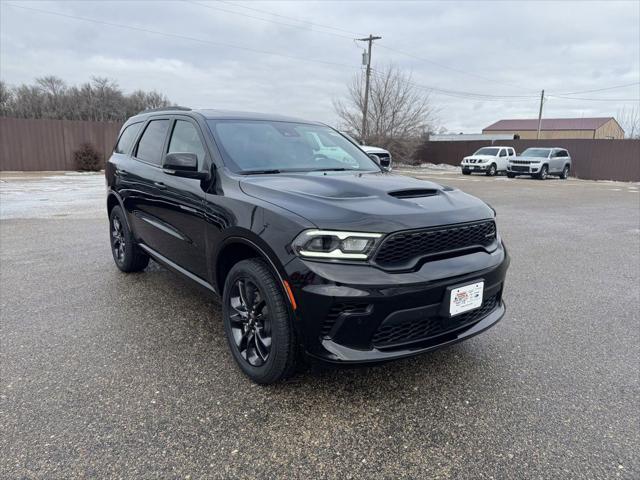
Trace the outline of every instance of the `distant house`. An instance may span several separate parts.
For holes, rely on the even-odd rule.
[[[574,118],[552,119],[543,119],[541,124],[540,139],[624,139],[624,131],[613,117],[605,117],[603,118]],[[538,119],[512,119],[510,120],[501,120],[483,129],[482,134],[506,134],[517,135],[521,139],[537,139]]]

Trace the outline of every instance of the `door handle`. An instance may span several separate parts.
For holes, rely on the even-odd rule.
[[[165,184],[162,182],[154,182],[154,185],[159,189],[163,190],[167,188]]]

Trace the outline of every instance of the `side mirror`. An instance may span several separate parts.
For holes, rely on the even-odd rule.
[[[180,177],[205,180],[209,179],[210,176],[208,172],[200,172],[198,169],[198,160],[196,154],[188,152],[175,152],[166,155],[162,166],[164,173]]]
[[[379,156],[375,154],[368,154],[368,155],[381,169],[381,170],[386,172],[389,171],[389,167],[387,166],[382,165],[382,162]]]

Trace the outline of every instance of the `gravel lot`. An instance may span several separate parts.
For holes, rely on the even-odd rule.
[[[234,365],[224,340],[219,305],[198,287],[152,263],[144,274],[123,275],[113,265],[108,244],[103,177],[95,176],[6,174],[0,177],[0,477],[5,478],[391,478],[521,479],[532,478],[640,478],[640,373],[640,197],[637,184],[602,182],[465,177],[452,170],[412,169],[404,172],[461,188],[488,201],[498,212],[498,225],[513,257],[505,296],[509,313],[496,327],[471,340],[421,357],[369,368],[310,371],[276,387],[258,387],[247,380]]]

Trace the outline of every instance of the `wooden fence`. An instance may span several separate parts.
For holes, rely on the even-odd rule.
[[[122,123],[36,119],[0,118],[0,171],[37,171],[74,170],[73,152],[83,143],[90,142],[107,160],[112,150]],[[571,139],[567,140],[525,140],[495,141],[494,144],[513,146],[518,153],[529,147],[561,147],[569,150],[573,161],[573,175],[579,178],[601,180],[640,181],[640,140],[610,140]],[[416,161],[458,165],[464,156],[470,155],[482,146],[492,145],[491,141],[449,141],[445,142],[425,142],[418,151]]]
[[[0,171],[42,171],[75,170],[73,154],[83,143],[90,143],[102,156],[103,161],[109,157],[112,151],[122,123],[40,119],[0,118]]]
[[[556,147],[565,148],[569,151],[572,158],[572,176],[579,178],[597,180],[640,181],[640,140],[572,139],[565,140],[528,140],[490,141],[439,141],[425,142],[420,148],[416,157],[417,162],[424,163],[459,165],[463,157],[471,155],[478,149],[484,146],[497,145],[513,146],[518,154],[530,147]]]

